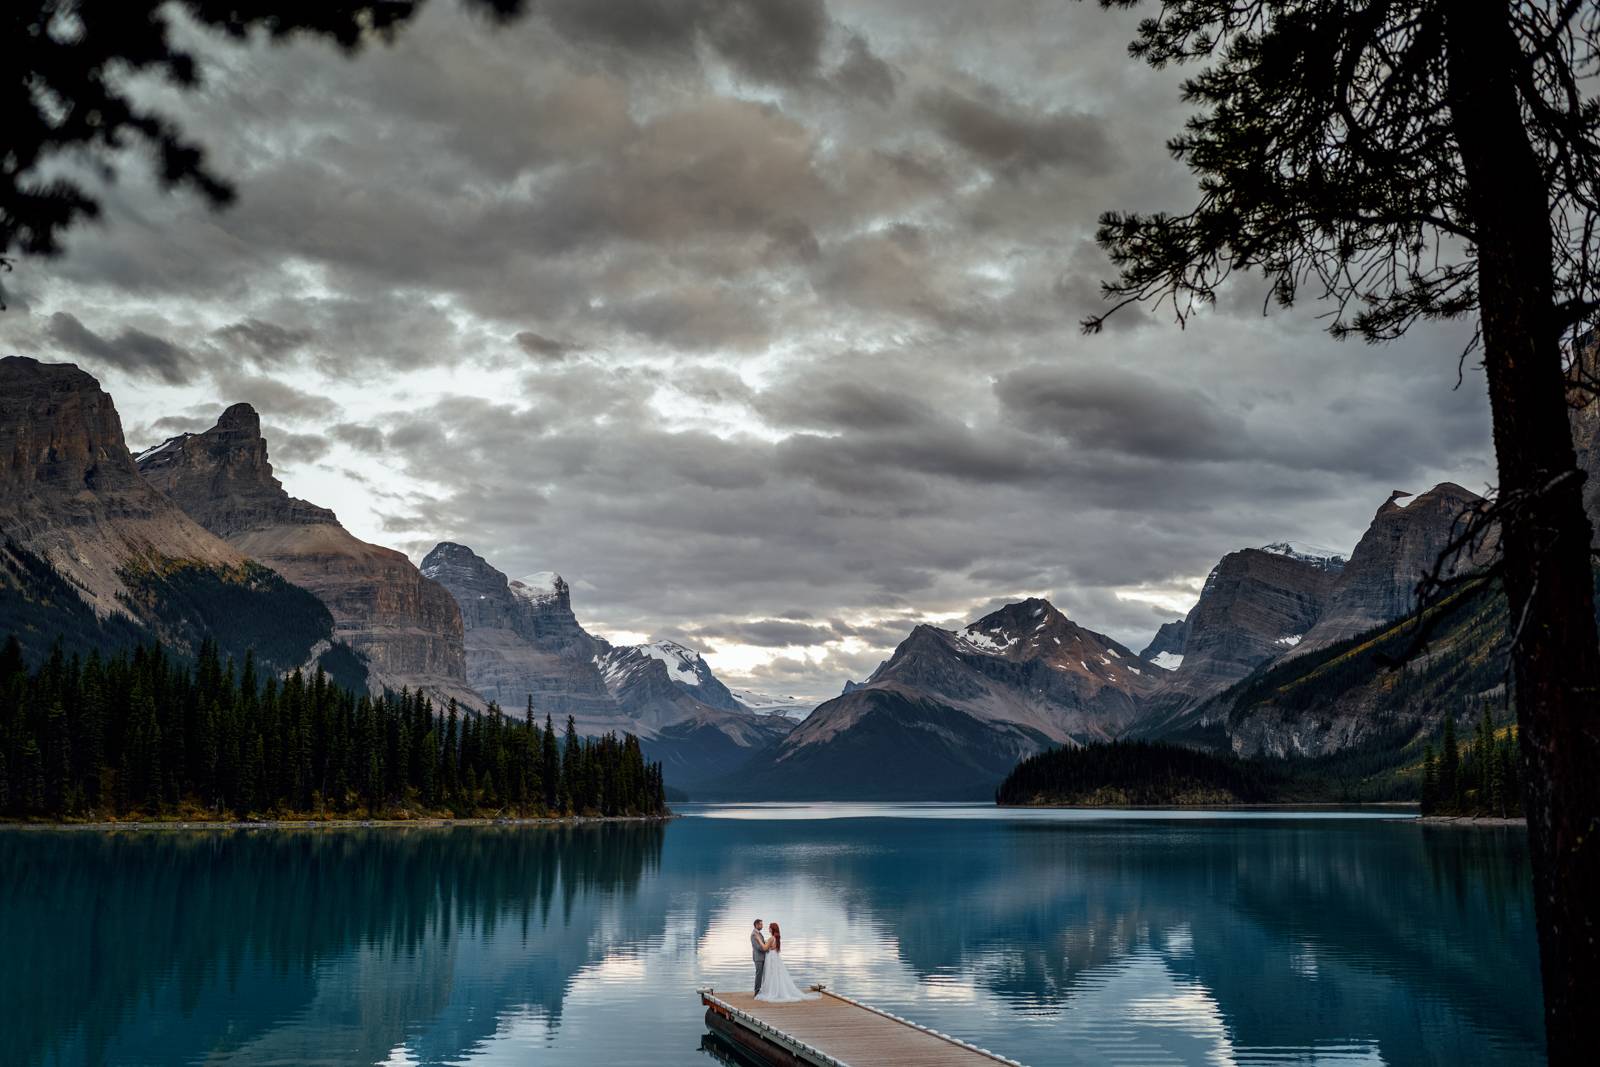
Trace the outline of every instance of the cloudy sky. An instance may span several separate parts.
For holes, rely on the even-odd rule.
[[[249,400],[262,412],[276,468],[291,493],[333,508],[356,535],[421,556],[441,538],[467,543],[512,575],[552,568],[570,579],[580,620],[614,640],[673,636],[701,647],[729,682],[823,696],[868,672],[917,621],[965,619],[1018,595],[1044,594],[1079,622],[1141,648],[1161,621],[1183,614],[1220,554],[1287,538],[1348,551],[1392,488],[1419,491],[1447,477],[1478,490],[1490,479],[1487,403],[1476,367],[1455,387],[1461,332],[1424,330],[1386,349],[1331,342],[1315,304],[1263,318],[1260,289],[1243,279],[1215,311],[1180,330],[1164,315],[1133,310],[1097,339],[1077,332],[1108,269],[1091,236],[1099,211],[1185,207],[1193,185],[1163,149],[1184,118],[1176,72],[1151,72],[1125,56],[1135,15],[1040,0],[547,0],[509,28],[436,0],[399,40],[347,60],[326,45],[203,45],[211,69],[202,95],[145,87],[206,144],[240,196],[225,213],[155,191],[138,159],[106,191],[106,223],[74,232],[63,259],[19,264],[0,321],[0,350],[80,363],[112,390],[134,447],[209,426],[227,403]]]

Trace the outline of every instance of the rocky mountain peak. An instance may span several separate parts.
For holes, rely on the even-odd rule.
[[[1325,611],[1295,650],[1298,654],[1333,643],[1408,614],[1415,606],[1417,585],[1462,526],[1463,516],[1482,498],[1457,484],[1446,481],[1416,496],[1398,489],[1381,505],[1331,591]],[[1447,575],[1477,565],[1472,558],[1457,558],[1444,569]]]
[[[139,454],[137,467],[145,479],[174,499],[185,511],[212,532],[226,539],[252,531],[286,525],[337,524],[334,512],[289,495],[274,474],[256,410],[245,402],[227,407],[214,427],[201,433],[179,435]]]
[[[507,585],[513,595],[536,605],[554,605],[563,610],[570,610],[570,586],[560,575],[552,571],[539,571],[511,581]]]
[[[1208,576],[1200,596],[1180,627],[1170,624],[1161,628],[1167,642],[1158,649],[1155,642],[1145,651],[1153,664],[1169,668],[1151,704],[1151,721],[1167,721],[1242,678],[1263,663],[1278,658],[1299,644],[1322,616],[1332,590],[1345,568],[1336,563],[1337,556],[1271,547],[1242,549],[1225,555]],[[1182,645],[1174,644],[1181,633]]]
[[[257,439],[262,437],[259,413],[248,402],[240,402],[227,407],[218,420],[216,428],[219,432],[235,434],[245,437]]]
[[[933,629],[933,633],[955,641],[965,649],[1014,660],[1042,659],[1061,662],[1065,669],[1099,672],[1087,666],[1086,662],[1126,660],[1137,675],[1141,669],[1133,661],[1138,659],[1133,653],[1109,638],[1078,625],[1046,599],[1033,597],[1006,605],[970,624],[953,632]]]
[[[141,483],[126,446],[119,417],[111,398],[93,377],[73,364],[46,364],[26,356],[0,357],[0,482],[9,492],[74,492],[85,488],[100,491],[139,490]]]
[[[497,571],[484,559],[467,546],[452,542],[440,542],[424,556],[419,569],[424,576],[448,585],[447,578],[459,581],[468,581],[497,574],[503,581],[504,575]]]
[[[46,561],[101,615],[128,613],[126,569],[131,562],[160,558],[237,572],[246,559],[193,521],[142,478],[127,447],[116,406],[94,377],[72,364],[46,364],[28,357],[0,358],[0,526],[6,539]]]
[[[445,588],[457,602],[464,622],[468,680],[475,689],[515,714],[531,697],[537,711],[575,715],[590,723],[618,711],[593,660],[609,646],[584,630],[572,610],[568,583],[552,572],[539,572],[513,580],[466,545],[442,541],[424,556],[420,572]]]
[[[1345,556],[1333,550],[1292,541],[1281,541],[1261,546],[1261,551],[1295,559],[1334,573],[1341,572],[1348,561]]]
[[[728,710],[743,710],[743,706],[717,677],[697,650],[672,640],[660,640],[641,645],[612,647],[597,657],[596,662],[606,680],[607,688],[626,705],[643,703],[637,693],[649,692],[653,702],[670,702],[670,695],[663,685],[672,685],[702,705]]]
[[[576,645],[585,656],[591,656],[599,642],[582,629],[571,609],[569,584],[554,572],[538,572],[513,580],[466,545],[441,541],[422,559],[421,573],[448,589],[459,603],[468,632],[476,628],[508,630],[536,642]]]
[[[1188,634],[1188,624],[1186,619],[1178,619],[1162,624],[1149,644],[1140,654],[1140,658],[1145,659],[1166,670],[1175,670],[1182,665]]]
[[[460,612],[446,590],[425,578],[405,554],[360,540],[341,527],[334,512],[289,495],[275,475],[257,411],[247,403],[227,406],[213,427],[201,433],[180,435],[140,454],[138,471],[203,527],[317,596],[333,615],[336,635],[367,659],[372,687],[425,689],[437,700],[455,698],[472,707],[480,702],[467,687]]]

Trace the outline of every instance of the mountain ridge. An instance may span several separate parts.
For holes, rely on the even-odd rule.
[[[514,715],[531,706],[536,714],[570,715],[585,735],[623,729],[638,736],[651,759],[661,760],[672,785],[680,788],[732,772],[752,753],[788,731],[790,720],[755,714],[738,702],[696,651],[676,642],[664,641],[618,647],[585,631],[572,608],[569,585],[560,575],[547,571],[512,580],[465,544],[441,541],[424,558],[421,571],[440,583],[458,601],[464,622],[469,683]]]
[[[423,689],[439,699],[481,708],[483,702],[467,683],[462,621],[456,602],[444,589],[425,577],[404,553],[360,540],[340,525],[333,511],[290,496],[275,476],[256,410],[248,404],[233,404],[204,432],[180,435],[140,454],[139,473],[195,520],[244,555],[257,560],[318,597],[333,615],[337,637],[367,659],[370,690]]]
[[[740,773],[708,786],[708,794],[769,796],[778,798],[901,799],[969,799],[987,795],[1015,761],[1051,745],[1112,737],[1137,717],[1139,696],[1154,690],[1156,669],[1123,645],[1075,623],[1046,600],[1030,598],[1006,605],[965,626],[950,631],[926,624],[917,626],[865,682],[820,705],[775,746],[756,755]],[[880,768],[863,779],[851,768]]]
[[[218,640],[222,651],[239,659],[253,649],[266,667],[281,671],[314,664],[335,646],[333,619],[315,598],[212,534],[143,478],[127,446],[114,401],[95,378],[73,364],[46,364],[28,357],[0,357],[0,528],[0,619],[38,656],[58,637],[72,637],[72,653],[160,638],[182,653],[193,654],[205,640]]]

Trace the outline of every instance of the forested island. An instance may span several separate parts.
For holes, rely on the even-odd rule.
[[[440,714],[423,693],[358,694],[333,683],[323,671],[263,677],[249,654],[238,667],[207,641],[191,664],[154,643],[112,656],[67,657],[58,649],[31,673],[14,636],[0,650],[0,818],[42,820],[173,818],[190,820],[349,818],[655,816],[667,813],[661,766],[646,761],[634,735],[580,738],[570,716],[560,739],[550,718],[509,718],[492,703],[485,714],[461,713],[454,701]]]
[[[1107,743],[1054,749],[1023,760],[997,788],[996,803],[1014,806],[1193,806],[1267,803],[1282,799],[1282,782],[1262,761],[1248,761],[1229,755],[1219,755],[1168,743],[1143,741],[1115,741]]]
[[[1487,710],[1467,742],[1459,742],[1454,721],[1446,716],[1438,749],[1425,744],[1420,760],[1385,767],[1379,779],[1368,777],[1362,759],[1249,759],[1166,742],[1124,741],[1059,748],[1021,761],[996,790],[996,803],[1013,806],[1200,806],[1281,803],[1348,803],[1403,800],[1420,801],[1422,815],[1505,819],[1522,817],[1520,765],[1515,724],[1497,729]],[[1377,781],[1380,792],[1367,794],[1351,783]]]

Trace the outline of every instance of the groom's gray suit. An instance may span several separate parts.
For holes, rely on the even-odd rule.
[[[764,973],[766,952],[760,932],[753,929],[750,936],[752,947],[752,955],[755,971],[754,993],[760,994]]]

